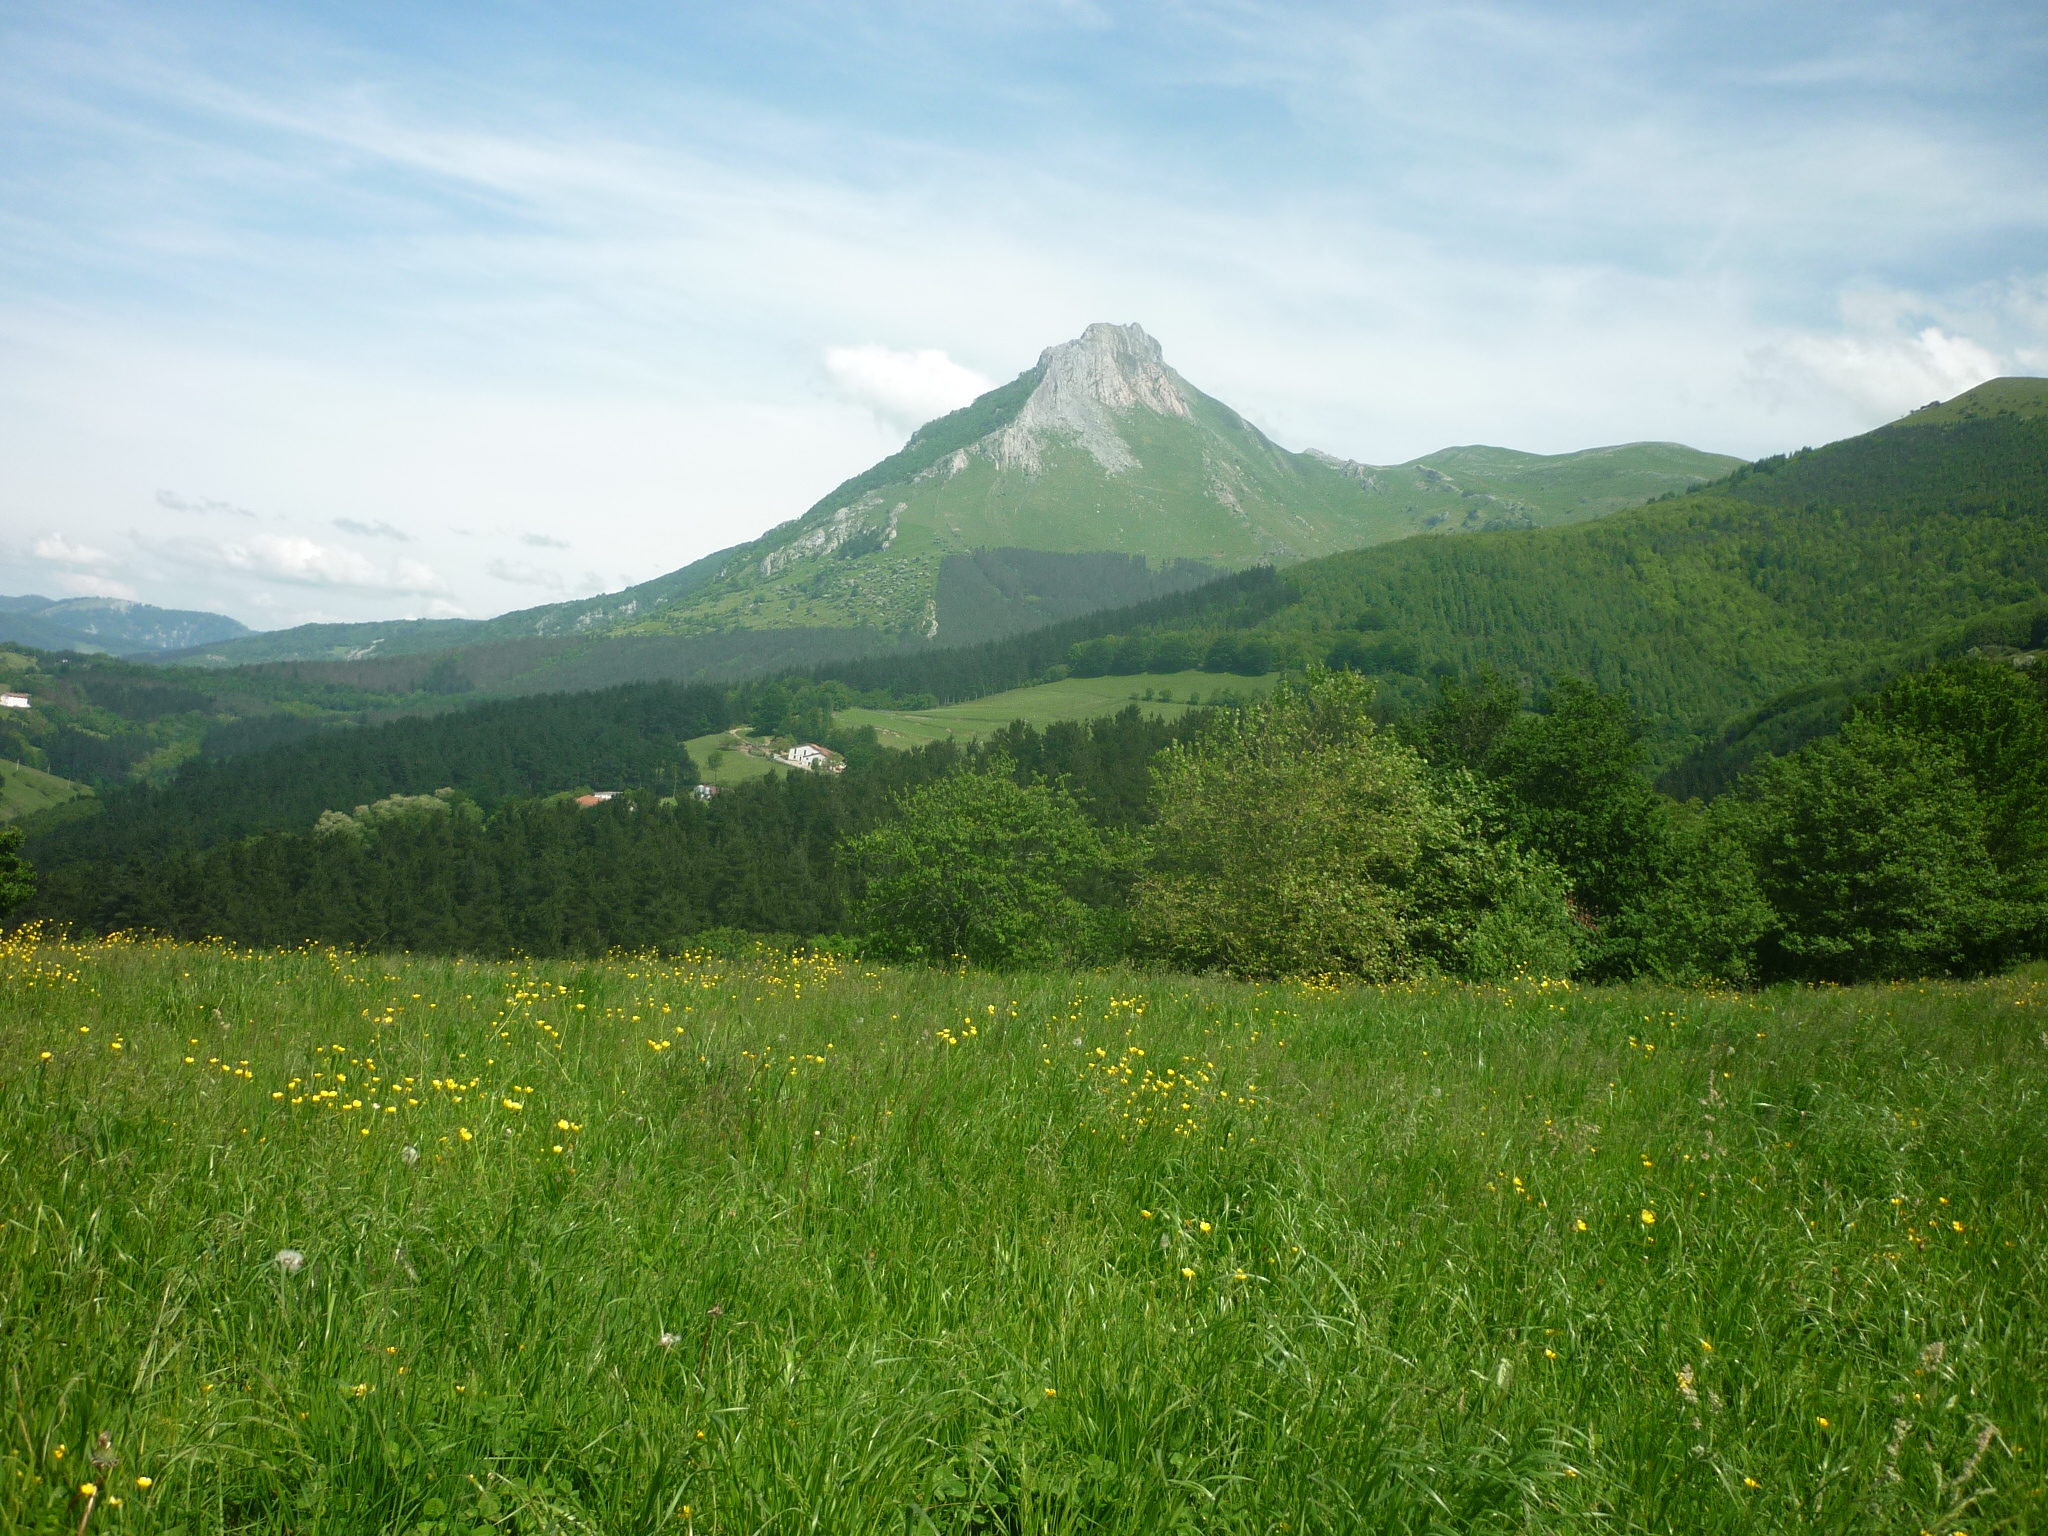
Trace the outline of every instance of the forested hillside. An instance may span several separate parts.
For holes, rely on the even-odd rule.
[[[1627,694],[1652,725],[1654,761],[1664,766],[1775,696],[1956,642],[1971,619],[2048,598],[2048,421],[2007,416],[1932,427],[1896,427],[1757,467],[1710,488],[1583,526],[1444,541],[1410,541],[1309,563],[1288,572],[1303,598],[1266,622],[1272,635],[1339,643],[1347,630],[1411,642],[1419,665],[1468,674],[1489,666],[1535,682],[1574,674]]]
[[[517,769],[499,769],[495,754],[511,750],[532,763],[545,745],[515,746],[515,720],[499,708],[409,726],[445,728],[356,733],[354,742],[383,741],[375,755],[338,753],[313,782],[273,798],[292,808],[263,834],[203,844],[160,816],[161,798],[71,830],[88,836],[42,845],[42,890],[28,913],[102,930],[139,927],[186,937],[226,935],[247,943],[323,942],[440,952],[600,954],[612,946],[666,946],[713,926],[802,935],[839,931],[847,924],[847,884],[837,856],[841,842],[889,816],[898,793],[966,766],[995,764],[1022,780],[1059,779],[1103,827],[1131,827],[1146,818],[1150,761],[1179,732],[1130,708],[1112,720],[1009,730],[973,750],[942,743],[915,753],[867,752],[841,776],[798,774],[756,781],[704,803],[673,795],[675,742],[726,697],[706,690],[624,690],[638,706],[639,736],[591,744],[586,760],[610,765],[602,782],[646,782],[651,791],[587,809],[520,785]],[[510,797],[487,809],[464,794],[434,798],[411,788],[436,782],[512,788]],[[323,810],[350,807],[392,784],[407,798],[360,818],[315,825]],[[281,756],[208,781],[259,793],[291,759]],[[540,727],[546,739],[568,750],[592,718],[563,711]]]
[[[248,670],[209,675],[164,670],[108,656],[42,652],[0,647],[0,684],[27,696],[28,708],[0,711],[0,757],[98,788],[145,780],[163,782],[196,755],[226,756],[306,733],[322,722],[361,721],[395,708],[446,708],[446,691],[431,674],[406,696],[381,693],[354,683]]]
[[[730,723],[733,697],[724,689],[657,683],[586,693],[552,695],[398,720],[368,729],[330,727],[304,738],[238,756],[195,758],[168,785],[130,784],[111,788],[98,799],[97,812],[30,827],[30,852],[39,865],[54,872],[76,863],[160,856],[273,830],[310,828],[322,812],[448,787],[487,805],[512,796],[541,796],[573,789],[659,784],[672,793],[697,781],[682,742]]]

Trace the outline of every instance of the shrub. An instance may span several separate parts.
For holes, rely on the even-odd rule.
[[[1762,889],[1777,915],[1767,942],[1770,968],[1783,974],[1838,982],[1977,969],[1998,963],[2038,917],[2026,904],[2005,898],[2000,873],[1987,847],[1985,808],[1958,752],[1945,743],[1866,714],[1848,721],[1838,734],[1762,766],[1748,781],[1746,832]]]
[[[956,959],[1003,970],[1096,961],[1110,946],[1102,908],[1111,906],[1128,859],[1121,840],[1092,826],[1063,787],[1014,782],[1009,763],[993,759],[979,772],[960,770],[901,796],[898,818],[842,845],[841,860],[854,882],[854,916],[872,954],[944,964]]]
[[[1495,834],[1498,817],[1477,781],[1465,773],[1435,780],[1418,754],[1378,731],[1371,713],[1373,685],[1357,675],[1315,669],[1301,682],[1285,682],[1265,704],[1213,720],[1201,738],[1167,748],[1156,767],[1151,869],[1139,885],[1132,917],[1138,951],[1175,967],[1256,976],[1340,973],[1380,980],[1432,970],[1498,977],[1520,968],[1564,973],[1576,960],[1561,876],[1551,864]]]

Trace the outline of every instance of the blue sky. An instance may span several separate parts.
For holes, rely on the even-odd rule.
[[[119,595],[229,612],[260,628],[312,619],[491,613],[643,580],[790,517],[934,415],[1096,320],[1142,321],[1183,374],[1287,443],[1384,463],[1469,441],[1546,451],[1658,438],[1751,456],[1850,434],[2001,372],[2048,372],[2048,14],[2037,6],[1012,4],[126,6],[0,3],[0,591]]]

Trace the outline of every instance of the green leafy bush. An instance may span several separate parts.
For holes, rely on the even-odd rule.
[[[944,963],[957,959],[1004,970],[1094,961],[1112,948],[1103,914],[1129,861],[1124,840],[1095,828],[1063,786],[1015,782],[1008,763],[996,759],[979,771],[959,771],[904,794],[896,819],[842,845],[840,858],[853,883],[855,921],[876,956]]]
[[[19,827],[0,826],[0,918],[27,901],[35,889],[33,869],[22,856],[23,833]]]
[[[1768,942],[1772,969],[1793,976],[1840,982],[1975,969],[1998,962],[2029,925],[2025,905],[2006,898],[1999,870],[1988,849],[1986,805],[1965,771],[1962,755],[1946,743],[1868,714],[1848,721],[1840,733],[1760,768],[1749,783],[1749,843],[1762,889],[1778,917]]]
[[[1151,868],[1137,890],[1132,924],[1138,952],[1182,969],[1255,976],[1347,974],[1378,980],[1436,970],[1490,977],[1528,968],[1568,972],[1577,961],[1562,875],[1500,834],[1498,812],[1469,774],[1439,779],[1413,750],[1378,730],[1371,713],[1374,685],[1354,673],[1313,669],[1303,681],[1286,683],[1264,705],[1222,716],[1197,740],[1166,748],[1156,768]]]

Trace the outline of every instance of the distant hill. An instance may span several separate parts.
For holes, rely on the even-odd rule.
[[[0,641],[31,646],[44,650],[125,655],[170,652],[251,635],[248,627],[229,617],[208,612],[165,609],[122,599],[88,597],[54,601],[38,595],[0,597]]]
[[[1077,339],[1046,349],[1033,369],[919,430],[901,450],[841,485],[798,518],[648,583],[590,599],[520,611],[487,621],[426,621],[299,627],[170,658],[213,666],[261,661],[359,660],[519,640],[800,630],[844,635],[849,655],[896,643],[973,642],[1184,589],[1230,569],[1294,562],[1421,533],[1458,533],[1586,520],[1727,474],[1739,461],[1673,444],[1630,444],[1550,457],[1481,446],[1448,449],[1398,466],[1375,466],[1280,448],[1229,406],[1202,392],[1166,364],[1159,344],[1138,326],[1092,325]]]

